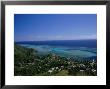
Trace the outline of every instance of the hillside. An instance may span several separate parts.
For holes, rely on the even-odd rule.
[[[70,75],[75,76],[96,76],[97,72],[96,69],[97,71],[96,61],[91,62],[89,61],[81,61],[73,60],[75,59],[70,60],[64,57],[61,57],[55,54],[50,54],[42,56],[37,54],[37,51],[31,48],[22,47],[22,46],[15,44],[14,49],[14,75],[17,76],[72,76]]]

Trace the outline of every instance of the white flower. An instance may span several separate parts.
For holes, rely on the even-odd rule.
[[[71,66],[74,68],[76,66]]]
[[[54,68],[51,69],[54,70]]]
[[[57,66],[56,69],[59,69]]]
[[[67,63],[70,64],[70,62]]]
[[[96,70],[94,69],[92,69],[92,72],[96,72]]]
[[[62,69],[64,66],[61,66]]]
[[[57,70],[60,71],[61,71],[61,69]]]
[[[80,70],[80,72],[83,72],[85,70]]]
[[[80,64],[81,67],[85,67],[85,65],[84,64]]]
[[[49,73],[52,73],[52,70],[48,70]]]

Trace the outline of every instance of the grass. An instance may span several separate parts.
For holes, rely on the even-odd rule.
[[[68,76],[68,70],[63,70],[61,71],[54,75],[57,76]]]

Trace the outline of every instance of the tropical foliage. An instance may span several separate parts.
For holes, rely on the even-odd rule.
[[[14,51],[14,75],[17,76],[96,76],[97,74],[97,62],[94,60],[91,61],[87,60],[83,61],[77,60],[70,58],[70,59],[63,57],[61,57],[55,54],[42,55],[38,55],[36,50],[35,50],[31,48],[22,47],[22,46],[15,44]]]

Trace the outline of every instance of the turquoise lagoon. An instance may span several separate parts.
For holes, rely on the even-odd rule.
[[[92,59],[90,58],[94,59],[92,58],[96,59],[97,57],[97,49],[96,48],[84,47],[74,47],[60,46],[45,45],[38,45],[24,44],[20,44],[20,45],[28,48],[32,48],[36,50],[37,50],[39,55],[45,55],[51,53],[53,53],[62,57],[72,58],[70,57],[77,59]]]

